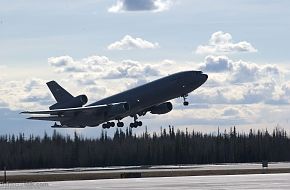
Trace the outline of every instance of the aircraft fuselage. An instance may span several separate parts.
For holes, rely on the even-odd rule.
[[[55,121],[54,128],[83,128],[87,126],[94,127],[103,123],[103,128],[109,128],[115,126],[113,120],[117,120],[117,127],[122,127],[125,125],[120,120],[128,116],[134,117],[134,122],[130,123],[130,127],[135,128],[142,125],[142,121],[137,121],[137,116],[142,116],[149,112],[152,114],[166,114],[172,110],[172,103],[167,101],[180,97],[184,97],[184,106],[189,105],[185,98],[188,94],[202,85],[207,80],[208,76],[200,71],[185,71],[170,75],[154,81],[97,101],[84,107],[88,100],[86,95],[82,95],[74,96],[64,89],[55,81],[50,81],[46,83],[56,100],[56,103],[50,106],[48,110],[25,111],[20,113],[27,114],[47,115],[45,116],[33,116],[26,119],[50,121]],[[59,126],[56,122],[60,122]]]
[[[185,71],[170,75],[160,79],[156,80],[140,86],[106,98],[90,104],[86,107],[92,106],[108,104],[119,102],[126,102],[130,105],[130,110],[119,117],[121,119],[128,116],[132,116],[137,114],[148,108],[185,95],[191,92],[196,89],[200,86],[207,80],[208,76],[200,71]],[[93,122],[91,118],[89,123],[86,124],[89,126],[94,126],[106,122],[106,120],[111,120],[117,118],[107,118],[100,116],[96,114],[95,117],[100,117]]]

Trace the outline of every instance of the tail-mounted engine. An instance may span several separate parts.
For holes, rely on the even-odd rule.
[[[66,101],[62,102],[58,102],[49,107],[50,110],[58,109],[71,108],[81,107],[87,103],[88,101],[88,99],[86,95],[80,95],[69,99]]]

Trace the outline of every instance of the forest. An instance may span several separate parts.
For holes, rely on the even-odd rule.
[[[4,135],[0,136],[0,168],[15,169],[54,168],[89,167],[121,166],[136,165],[155,165],[178,164],[198,164],[231,163],[260,162],[263,160],[272,161],[290,161],[290,139],[284,129],[276,128],[270,132],[267,130],[250,130],[246,133],[237,132],[235,126],[228,131],[213,133],[203,133],[195,131],[187,131],[175,130],[173,126],[169,126],[151,134],[145,128],[143,133],[139,135],[133,134],[132,129],[128,128],[124,130],[117,128],[113,136],[109,137],[104,129],[98,138],[86,138],[79,135],[75,132],[72,137],[59,134],[56,130],[51,136],[45,133],[42,137],[30,135],[26,137],[24,134],[14,135]]]

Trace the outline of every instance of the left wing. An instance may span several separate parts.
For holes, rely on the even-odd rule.
[[[61,121],[66,118],[62,118],[57,116],[46,116],[42,117],[29,117],[25,119],[37,120],[52,121]]]

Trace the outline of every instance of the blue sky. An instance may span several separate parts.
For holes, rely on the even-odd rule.
[[[33,109],[45,109],[54,101],[45,85],[46,80],[56,79],[74,94],[86,93],[92,101],[180,70],[200,69],[209,74],[209,80],[204,87],[191,94],[190,98],[192,105],[188,108],[182,108],[180,99],[173,101],[176,109],[166,116],[146,116],[143,121],[153,130],[170,124],[185,128],[213,131],[219,126],[226,128],[235,125],[241,130],[246,130],[250,127],[260,128],[280,126],[290,129],[288,125],[290,88],[289,59],[290,2],[285,0],[270,1],[254,0],[215,1],[179,0],[88,0],[80,1],[62,0],[43,2],[32,0],[0,1],[0,106],[1,134],[20,132],[42,134],[44,130],[50,131],[50,122],[27,121],[17,114],[20,110]],[[79,130],[85,135],[99,132],[98,128]],[[71,133],[71,129],[63,132]]]

